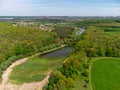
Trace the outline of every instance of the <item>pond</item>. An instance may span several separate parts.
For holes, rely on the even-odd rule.
[[[62,58],[66,57],[71,53],[72,49],[72,47],[63,47],[63,48],[50,52],[43,55],[41,55],[41,57],[48,58]]]

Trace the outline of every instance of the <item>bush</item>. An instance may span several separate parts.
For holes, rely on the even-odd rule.
[[[53,72],[52,72],[50,76],[48,85],[44,87],[46,88],[43,89],[48,90],[69,90],[69,89],[74,87],[74,80],[71,78],[67,78],[59,71],[55,71]]]

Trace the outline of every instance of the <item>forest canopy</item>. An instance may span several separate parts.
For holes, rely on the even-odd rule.
[[[52,32],[44,31],[34,28],[30,28],[17,26],[14,26],[10,23],[0,23],[0,65],[1,63],[0,68],[1,70],[0,71],[4,70],[7,67],[15,60],[21,57],[28,56],[38,52],[50,49],[54,47],[59,46],[61,45],[61,41],[59,37],[58,37],[56,33]]]

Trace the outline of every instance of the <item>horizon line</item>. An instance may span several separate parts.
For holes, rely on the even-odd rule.
[[[120,16],[116,15],[54,15],[56,16],[52,15],[15,15],[17,16],[13,15],[0,15],[0,17],[25,17],[23,16],[28,17],[120,17]]]

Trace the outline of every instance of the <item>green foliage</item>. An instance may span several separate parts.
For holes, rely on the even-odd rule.
[[[73,53],[77,53],[81,52],[86,53],[87,57],[96,57],[100,56],[105,57],[105,56],[110,57],[120,57],[120,32],[119,34],[120,28],[119,30],[120,25],[117,21],[111,20],[104,21],[103,19],[103,21],[99,20],[100,21],[94,20],[96,21],[92,20],[94,21],[80,22],[83,24],[79,24],[85,26],[86,26],[86,30],[81,37],[81,40],[80,40],[76,43],[75,48]],[[89,58],[86,65],[85,63],[81,68],[82,69],[81,73],[85,82],[86,82],[85,87],[86,88],[88,87],[89,79],[89,69],[91,60]],[[103,65],[100,65],[95,67],[98,67],[99,67],[99,69],[98,69],[95,68],[96,72],[98,71],[98,73],[93,74],[95,75],[97,74],[98,76],[96,77],[96,81],[95,80],[93,80],[94,84],[93,83],[94,87],[95,85],[96,84],[96,85],[95,90],[98,89],[97,86],[98,88],[99,86],[99,90],[101,90],[102,85],[101,87],[100,85],[101,84],[104,84],[105,88],[104,90],[108,90],[109,89],[108,87],[107,89],[105,84],[106,83],[102,82],[98,84],[95,83],[97,82],[100,74],[102,77],[101,73],[104,74],[106,73],[102,72],[99,72],[100,67]],[[104,81],[105,76],[103,79],[99,79],[102,81]],[[104,67],[103,69],[100,70],[103,71]],[[93,78],[96,76],[92,76]],[[109,81],[110,77],[109,79],[106,81]],[[113,87],[111,90],[113,89],[114,90]]]
[[[73,54],[66,59],[61,68],[60,68],[56,71],[54,71],[51,75],[49,79],[49,83],[48,84],[45,88],[45,90],[69,90],[74,87],[74,80],[75,80],[77,75],[81,75],[82,74],[84,70],[83,69],[84,65],[88,64],[87,63],[87,58],[85,53],[80,52],[78,53]]]
[[[74,30],[74,28],[72,27],[62,26],[59,26],[55,27],[56,28],[52,31],[55,32],[56,32],[61,39],[64,39],[68,37]]]
[[[119,52],[120,54],[120,42],[119,44],[120,40],[120,34],[114,33],[109,33],[102,31],[104,30],[99,28],[93,27],[88,27],[87,26],[86,31],[84,35],[83,33],[82,40],[78,41],[75,47],[75,52],[77,52],[82,51],[86,53],[88,57],[104,56],[119,57],[120,57]]]
[[[52,32],[43,31],[35,28],[31,28],[16,26],[12,26],[12,24],[10,23],[0,23],[0,65],[1,63],[0,68],[0,70],[4,70],[13,62],[18,59],[22,57],[28,56],[38,52],[50,49],[57,46],[61,45],[61,41],[57,35],[58,34],[56,34]]]
[[[80,38],[81,39],[76,39],[79,41],[77,41],[73,51],[70,56],[66,59],[62,66],[62,67],[56,72],[60,74],[54,74],[57,76],[54,76],[54,75],[50,77],[50,81],[47,86],[51,88],[47,90],[66,90],[65,87],[67,87],[64,81],[63,77],[66,78],[72,78],[75,82],[77,76],[81,76],[81,79],[83,79],[85,83],[84,85],[84,89],[85,88],[89,87],[87,85],[89,82],[89,69],[91,60],[90,57],[106,56],[111,57],[120,57],[120,33],[119,35],[120,28],[119,30],[120,25],[118,21],[116,20],[87,20],[89,21],[84,21],[75,23],[76,26],[79,27],[84,27],[86,31],[83,34]],[[62,85],[58,84],[60,82],[64,84],[62,88],[57,88],[61,86]],[[89,59],[87,58],[88,56],[89,58]],[[61,34],[60,30],[59,31]],[[68,89],[69,90],[72,88]],[[95,70],[97,70],[96,68]],[[103,80],[102,78],[101,80]],[[109,81],[108,79],[107,81]],[[61,80],[63,81],[60,81]]]
[[[97,26],[98,24],[104,26],[106,24],[110,24],[108,25],[113,26],[113,23],[115,23],[119,24],[119,21],[118,20],[108,19],[103,19],[101,20],[84,20],[80,22],[76,22],[75,24],[77,27],[81,27],[92,26]]]
[[[84,66],[87,62],[87,58],[85,54],[81,52],[71,55],[69,58],[67,58],[65,63],[63,63],[63,67],[62,72],[66,77],[70,77],[75,78],[75,76],[81,73],[82,71],[83,64]]]
[[[13,53],[16,55],[22,55],[32,52],[32,49],[30,47],[23,45],[19,46],[16,46],[14,49]]]
[[[56,71],[52,72],[52,73],[50,77],[48,85],[45,89],[48,90],[68,90],[74,86],[74,82],[72,78],[67,78],[59,71]]]

